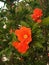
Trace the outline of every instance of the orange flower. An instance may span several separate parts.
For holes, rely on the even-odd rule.
[[[38,24],[39,23],[43,21],[40,19],[37,20]]]
[[[43,16],[43,14],[42,9],[36,8],[35,8],[33,12],[35,14],[39,17]]]
[[[12,46],[16,48],[17,50],[19,42],[16,42],[16,41],[12,43]]]
[[[19,29],[15,31],[16,36],[18,36],[18,40],[21,42],[21,41],[25,41],[27,44],[31,42],[32,41],[31,34],[31,29],[29,28],[27,28],[23,26],[24,27],[22,27]]]
[[[27,45],[26,42],[13,42],[12,44],[15,48],[15,50],[16,48],[18,52],[23,54],[24,53],[29,49],[28,43]]]
[[[35,10],[34,8],[33,14],[31,16],[34,21],[40,23],[41,22],[41,18],[43,15],[42,10],[38,8],[36,8]]]

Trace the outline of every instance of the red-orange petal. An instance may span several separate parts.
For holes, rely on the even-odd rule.
[[[19,29],[15,30],[15,33],[18,38],[18,39],[21,43],[21,41],[28,41],[29,44],[30,43],[32,39],[31,36],[31,29],[23,26],[24,27],[22,27]],[[27,35],[29,37],[26,38],[23,36]],[[26,43],[27,43],[27,42],[26,42]]]
[[[29,46],[25,43],[27,42],[21,42],[18,46],[17,51],[18,49],[18,52],[22,53],[26,53],[29,48]]]
[[[17,50],[19,42],[16,42],[16,41],[12,43],[12,46],[16,48]]]

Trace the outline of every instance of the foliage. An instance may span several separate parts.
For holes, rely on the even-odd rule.
[[[45,64],[49,63],[49,55],[48,57],[49,49],[49,1],[47,0],[22,0],[20,3],[19,0],[0,0],[1,1],[5,3],[3,4],[5,4],[7,8],[6,9],[2,8],[0,8],[0,65],[11,65],[9,64],[14,65],[47,65]],[[18,40],[15,34],[14,33],[15,30],[20,28],[22,26],[29,27],[31,29],[32,37],[32,42],[30,42],[28,51],[24,54],[19,53],[12,45],[12,42],[16,40]],[[43,14],[42,21],[41,23],[35,22],[31,17],[32,12],[33,14],[33,10],[36,8],[41,8],[43,10]],[[4,61],[3,60],[5,54],[5,57],[9,59],[10,60]],[[12,28],[12,34],[10,31]]]

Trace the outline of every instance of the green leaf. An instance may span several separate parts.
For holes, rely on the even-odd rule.
[[[24,26],[29,27],[29,24],[27,22],[23,21],[22,22],[21,20],[20,25]]]
[[[0,56],[1,55],[9,49],[10,48],[6,48],[0,52]]]
[[[49,17],[45,18],[44,18],[42,22],[43,25],[49,25]]]
[[[12,41],[16,41],[17,39],[15,34],[13,33],[11,34],[12,38]]]
[[[39,28],[39,24],[38,23],[34,23],[32,26],[32,32],[35,33],[36,33]]]
[[[37,43],[36,41],[35,46],[39,48],[43,48],[42,44],[38,42]]]

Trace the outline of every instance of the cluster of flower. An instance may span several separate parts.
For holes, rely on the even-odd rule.
[[[35,8],[32,15],[31,16],[34,21],[40,23],[41,22],[41,18],[43,15],[42,9],[36,8]]]
[[[24,53],[29,49],[29,45],[28,45],[32,40],[31,33],[31,29],[23,26],[24,27],[19,28],[21,29],[15,30],[15,34],[18,38],[18,40],[19,42],[16,41],[12,43],[12,46],[14,46],[16,50],[17,48],[18,52],[23,53]]]
[[[21,53],[25,53],[29,48],[29,45],[28,45],[32,40],[31,33],[31,29],[24,26],[23,26],[19,29],[15,30],[15,34],[18,38],[18,41],[14,41],[12,44],[12,45],[16,50],[17,48],[17,51]],[[37,8],[35,10],[34,8],[33,14],[31,16],[34,21],[38,23],[42,22],[41,21],[41,18],[43,14],[41,9]]]

